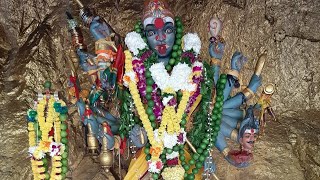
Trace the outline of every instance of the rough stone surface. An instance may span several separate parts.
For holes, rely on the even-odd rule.
[[[181,16],[185,27],[185,32],[197,32],[203,41],[202,56],[205,60],[209,58],[207,53],[208,41],[207,23],[213,15],[220,18],[224,23],[223,36],[227,43],[224,59],[224,68],[227,69],[233,52],[237,50],[243,52],[249,59],[241,74],[243,86],[247,84],[258,56],[262,51],[267,50],[268,61],[262,75],[264,84],[270,82],[277,84],[277,91],[273,98],[274,108],[278,117],[279,123],[271,123],[267,128],[267,135],[261,138],[257,144],[254,165],[246,169],[238,169],[231,167],[217,154],[217,175],[223,179],[243,179],[247,176],[251,179],[320,179],[320,156],[319,152],[320,132],[319,118],[320,112],[320,60],[320,31],[319,27],[320,15],[320,1],[304,0],[258,0],[254,1],[236,0],[218,0],[214,1],[206,0],[170,0],[169,3],[177,15]],[[66,61],[67,56],[65,51],[70,47],[70,39],[68,34],[64,12],[68,10],[76,16],[78,12],[76,5],[70,1],[46,0],[9,0],[0,2],[0,111],[2,116],[0,124],[0,179],[32,179],[30,163],[27,157],[27,130],[25,118],[25,112],[31,105],[37,91],[41,89],[42,83],[46,80],[52,80],[55,89],[61,90],[61,97],[66,97],[65,88],[69,72]],[[113,1],[83,0],[83,3],[96,10],[96,13],[101,14],[112,27],[123,36],[131,30],[134,24],[141,16],[143,0],[128,1],[122,0]],[[91,164],[84,155],[83,141],[81,129],[76,117],[74,106],[69,112],[72,116],[69,125],[72,138],[69,145],[71,149],[70,170],[68,177],[78,179],[84,176],[79,170],[95,171],[96,164]],[[88,30],[84,30],[85,39],[90,48],[94,48]],[[104,177],[99,174],[84,179],[99,179]]]

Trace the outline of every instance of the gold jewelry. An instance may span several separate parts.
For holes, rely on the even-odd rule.
[[[228,148],[224,148],[226,149],[222,149],[224,150],[220,152],[222,153],[224,157],[227,157],[229,152],[230,152],[230,149]]]
[[[235,77],[237,78],[235,79],[240,79],[238,78],[239,76],[239,72],[236,70],[234,70],[230,69],[232,70],[228,70],[226,74],[231,75]]]
[[[238,139],[238,132],[235,128],[234,131],[233,129],[230,136],[231,140],[237,141]]]
[[[220,66],[221,66],[222,62],[221,60],[215,58],[211,58],[210,63],[211,65]]]
[[[268,83],[264,88],[263,93],[264,91],[264,93],[269,95],[274,93],[275,89],[275,85],[271,83]]]
[[[255,96],[255,94],[251,89],[247,88],[245,88],[242,92],[246,98],[247,99],[249,99]]]

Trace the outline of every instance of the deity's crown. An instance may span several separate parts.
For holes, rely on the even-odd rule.
[[[142,19],[144,27],[149,24],[156,24],[157,22],[157,20],[162,19],[164,23],[170,22],[174,24],[174,17],[173,13],[169,10],[168,3],[164,0],[146,0],[144,4],[144,8],[143,15]]]

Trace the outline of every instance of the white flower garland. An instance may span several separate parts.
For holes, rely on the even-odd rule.
[[[132,81],[136,83],[138,79],[138,78],[135,72],[133,71],[128,71],[130,72],[126,72],[123,77],[123,85],[126,87],[128,87],[130,82]]]
[[[192,82],[191,80],[192,70],[187,64],[183,63],[179,63],[175,66],[174,67],[170,76],[165,68],[164,63],[162,62],[160,63],[156,63],[151,66],[149,70],[150,70],[152,78],[162,91],[167,90],[165,89],[171,88],[175,91],[184,90],[190,91],[194,91],[196,87],[195,86]]]
[[[164,147],[172,149],[174,145],[175,146],[177,143],[178,139],[176,134],[175,133],[171,135],[169,135],[165,130],[163,138],[163,143]]]
[[[161,161],[153,161],[149,160],[148,163],[148,167],[149,167],[148,171],[152,173],[160,173],[161,169],[162,171],[163,165]]]
[[[148,47],[147,45],[142,38],[141,35],[135,32],[131,32],[127,34],[125,38],[125,43],[130,51],[136,56],[137,54],[138,56],[139,50],[142,50]]]
[[[187,33],[187,34],[183,36],[183,51],[186,51],[193,50],[197,56],[200,52],[201,46],[201,41],[198,35],[196,34],[198,33]]]
[[[51,157],[62,155],[65,149],[65,145],[62,143],[51,142],[50,145],[49,152]],[[41,150],[39,146],[31,146],[33,147],[29,147],[28,154],[29,152],[30,157],[41,157],[38,159],[41,159],[45,157],[46,152],[42,150]]]
[[[170,154],[166,153],[166,159],[173,159],[178,157],[179,155],[179,153],[174,151]]]

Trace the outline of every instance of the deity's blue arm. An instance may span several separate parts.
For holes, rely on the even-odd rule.
[[[230,126],[235,124],[233,123],[231,123],[231,125],[227,123],[223,120],[221,123],[220,130],[221,133],[226,137],[230,138],[231,134],[231,132],[237,127],[234,127]],[[235,126],[237,125],[236,123]]]
[[[220,67],[222,62],[222,58],[224,53],[225,44],[222,42],[216,41],[212,41],[214,42],[210,42],[209,47],[209,51],[208,49],[211,58],[210,63],[211,61],[211,66],[214,73],[214,79],[215,85],[218,81],[220,72]]]
[[[227,115],[223,115],[222,118],[222,122],[224,122],[230,126],[230,127],[234,128],[238,127],[237,126],[238,121],[242,119],[242,115],[241,117],[231,117]],[[235,111],[237,111],[236,108]]]
[[[93,36],[95,40],[103,39],[110,36],[114,32],[110,25],[104,21],[104,19],[99,16],[96,16],[92,14],[88,8],[81,8],[80,11],[80,16],[84,24],[89,27],[90,32],[92,36]]]
[[[228,99],[230,94],[230,93],[234,87],[239,88],[238,77],[242,67],[246,61],[247,59],[243,54],[237,51],[233,54],[233,55],[231,59],[231,71],[230,69],[227,73],[227,82],[225,86],[224,93],[223,91],[224,97],[224,101]]]
[[[96,57],[88,52],[87,51],[86,45],[84,44],[82,32],[76,21],[69,12],[66,12],[68,20],[69,30],[70,33],[72,37],[73,45],[75,49],[79,59],[79,63],[83,71],[84,70],[86,72],[96,69],[97,67],[94,63],[90,62]]]
[[[79,58],[79,64],[81,67],[83,71],[88,72],[92,70],[98,69],[96,68],[98,67],[94,64],[89,62],[95,57],[95,56],[89,53],[82,49],[78,48],[77,48],[76,52]]]
[[[225,101],[223,105],[223,109],[233,109],[238,108],[242,105],[244,101],[244,97],[243,93],[238,93],[238,94],[229,99]]]
[[[227,144],[225,138],[225,137],[221,131],[222,130],[220,130],[217,137],[215,144],[215,146],[221,153],[226,147],[227,149]]]
[[[243,92],[238,93],[238,94],[231,98],[225,101],[223,107],[225,109],[232,108],[236,108],[240,107],[240,106],[257,92],[257,90],[261,85],[261,77],[260,77],[255,74],[253,74],[251,78],[250,82],[247,88],[243,90]]]
[[[223,116],[227,116],[233,119],[237,119],[238,120],[243,118],[244,112],[242,110],[238,109],[223,109],[222,114]]]

